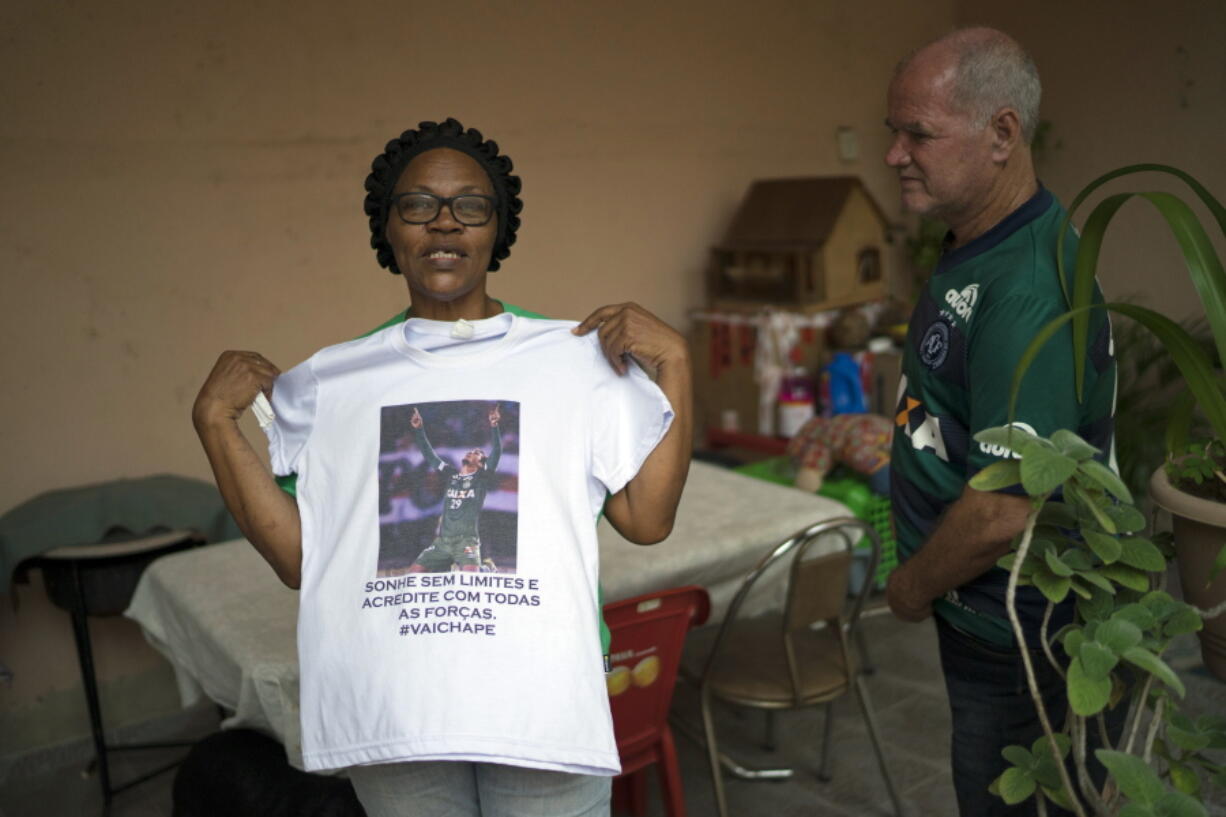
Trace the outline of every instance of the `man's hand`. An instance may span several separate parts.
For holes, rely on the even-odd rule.
[[[411,427],[415,429],[420,429],[423,425],[423,421],[417,408],[414,407],[410,420]]]
[[[198,430],[220,423],[236,421],[251,404],[260,392],[270,397],[274,380],[281,373],[278,368],[258,353],[246,351],[226,351],[219,358],[200,390],[193,406],[193,422]]]
[[[488,416],[491,427],[498,427],[500,420],[500,408],[496,402],[492,408],[491,408]]]
[[[891,610],[898,619],[910,622],[921,622],[933,614],[931,600],[917,598],[905,564],[891,571],[886,588],[886,598]]]
[[[601,307],[593,312],[572,331],[581,336],[597,329],[602,348],[610,363],[618,374],[624,375],[627,370],[626,356],[632,357],[651,375],[656,376],[661,367],[670,363],[688,363],[688,348],[682,335],[635,302]]]

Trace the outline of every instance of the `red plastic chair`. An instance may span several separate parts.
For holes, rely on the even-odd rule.
[[[686,811],[674,740],[667,720],[687,630],[706,621],[711,607],[707,592],[699,586],[688,586],[643,595],[604,606],[604,618],[611,632],[611,669],[607,676],[614,729],[623,771],[614,781],[614,802],[640,817],[646,812],[646,766],[658,764],[664,803],[669,817],[685,817]]]

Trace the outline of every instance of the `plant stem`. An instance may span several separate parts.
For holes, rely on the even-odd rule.
[[[1021,568],[1025,562],[1043,501],[1039,501],[1029,514],[1009,577],[1006,595],[1006,608],[1023,663],[1029,689],[1038,716],[1054,758],[1062,758],[1039,688],[1022,627],[1016,609],[1016,594]],[[1073,786],[1064,763],[1057,761],[1056,766],[1064,788],[1078,817],[1087,817]]]
[[[1041,623],[1040,636],[1040,643],[1047,658],[1050,664],[1063,681],[1066,679],[1066,674],[1060,664],[1056,659],[1050,647],[1048,636],[1048,629],[1051,617],[1054,610],[1054,604],[1049,600]]]
[[[1133,720],[1123,752],[1132,753],[1135,740],[1140,728],[1140,724],[1143,714],[1148,694],[1153,682],[1153,676],[1147,674],[1146,679],[1142,687],[1138,696],[1134,702],[1135,710],[1133,714]]]
[[[1153,682],[1153,676],[1147,674],[1145,682],[1135,697],[1132,704],[1135,708],[1131,714],[1132,718],[1131,726],[1127,730],[1127,739],[1123,746],[1122,751],[1131,754],[1133,749],[1143,715],[1148,694]],[[1109,775],[1104,783],[1103,797],[1109,804],[1119,797],[1119,790],[1111,791],[1113,785]]]
[[[1161,726],[1164,706],[1166,701],[1165,697],[1159,697],[1154,709],[1154,712],[1147,735],[1143,758],[1147,765],[1151,762],[1153,746]]]
[[[1111,743],[1108,733],[1103,713],[1101,712],[1096,716],[1096,720],[1101,746],[1101,748],[1110,750],[1115,748]]]
[[[1088,771],[1087,760],[1087,721],[1084,717],[1074,715],[1070,716],[1074,758],[1079,788],[1097,815],[1104,815],[1108,813],[1107,805],[1095,788]]]

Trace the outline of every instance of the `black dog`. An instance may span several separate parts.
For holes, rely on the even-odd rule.
[[[236,729],[215,733],[195,744],[178,770],[173,785],[173,817],[366,817],[348,779],[307,773],[290,767],[284,748],[276,740],[254,730]]]

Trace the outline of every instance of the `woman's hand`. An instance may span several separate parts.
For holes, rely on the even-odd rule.
[[[193,409],[193,421],[197,429],[222,422],[236,421],[261,391],[267,396],[271,396],[273,382],[280,373],[278,368],[258,353],[246,351],[226,351],[221,355],[198,393]]]
[[[688,345],[682,335],[639,305],[626,303],[601,307],[593,312],[572,331],[577,335],[585,335],[596,329],[605,356],[619,375],[626,375],[629,357],[633,357],[652,377],[671,405],[674,415],[670,428],[633,478],[605,503],[605,516],[616,530],[630,542],[650,544],[664,540],[672,530],[677,507],[688,471],[692,442],[692,383]]]
[[[688,363],[688,348],[682,335],[638,304],[624,303],[605,306],[595,310],[572,331],[581,336],[596,330],[604,353],[618,374],[626,374],[626,356],[632,356],[652,377],[658,377],[661,368],[669,364]]]
[[[243,433],[236,421],[261,391],[269,395],[280,369],[255,352],[226,351],[221,355],[202,387],[193,406],[193,422],[211,466],[222,498],[244,535],[269,563],[287,586],[298,589],[301,582],[301,522],[296,502],[280,489]]]

